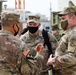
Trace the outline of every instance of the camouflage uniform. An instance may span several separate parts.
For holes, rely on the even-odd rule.
[[[76,75],[76,25],[75,24],[76,22],[75,22],[70,25],[70,23],[68,24],[67,25],[70,27],[68,29],[67,26],[63,36],[62,37],[59,43],[59,45],[56,50],[55,57],[56,55],[55,60],[56,61],[53,61],[54,68],[56,69],[56,73],[55,71],[56,75]],[[61,14],[60,12],[60,16],[62,16],[63,17],[62,21],[63,19],[66,20],[65,16],[66,17],[67,15],[69,18],[68,17],[67,21],[71,19],[72,18],[74,18],[72,16],[74,16],[75,18],[72,20],[71,21],[75,20],[74,21],[76,20],[76,16],[74,13],[76,13],[76,7],[69,7],[65,9],[64,8],[64,12],[63,10]],[[73,14],[70,18],[69,15],[69,14],[72,13]],[[65,27],[66,24],[64,25]]]
[[[66,34],[61,38],[59,47],[57,48],[56,52],[56,56],[57,56],[56,60],[54,64],[55,69],[59,71],[56,72],[57,75],[76,75],[76,50],[75,52],[76,48],[76,26],[66,31]]]
[[[23,57],[22,51],[24,50],[25,46],[25,44],[19,40],[17,39],[19,38],[14,37],[11,32],[7,31],[1,31],[0,34],[0,74],[3,75],[24,75],[26,74],[22,71],[24,70],[20,70],[22,66],[21,62],[22,64],[22,60],[20,60],[24,58]]]
[[[41,59],[42,55],[41,58],[37,53],[36,55],[35,49],[34,49],[36,45],[40,43],[44,44],[44,39],[42,35],[42,31],[39,31],[39,34],[37,36],[33,36],[29,35],[29,32],[28,32],[20,37],[21,40],[25,42],[28,46],[30,50],[29,58],[30,57],[32,57],[37,59],[37,61],[35,61],[36,65],[37,66],[39,70],[38,71],[39,74],[37,75],[47,75],[47,73],[46,73],[48,69],[47,65],[46,64],[48,57],[48,49],[46,45],[45,45],[43,57],[45,58],[43,59]],[[57,41],[55,37],[51,34],[48,32],[48,34],[50,41],[52,45],[53,53],[56,48],[57,46]]]
[[[33,63],[30,61],[26,59],[26,58],[22,53],[26,45],[17,38],[12,35],[13,34],[8,31],[1,31],[0,34],[0,74],[5,75],[28,75],[32,74],[30,75],[35,74],[33,72],[35,71],[31,70],[31,66],[33,68],[34,65],[35,67],[34,63]]]
[[[1,22],[2,24],[2,28],[4,29],[0,31],[0,75],[32,75],[32,70],[29,68],[32,67],[33,63],[29,62],[26,57],[25,54],[28,52],[26,50],[28,49],[24,47],[27,47],[25,43],[20,40],[16,37],[14,36],[14,32],[13,34],[11,30],[8,29],[12,27],[12,23],[15,22],[16,23],[17,18],[18,20],[18,16],[16,14],[12,13],[8,14],[10,13],[3,13]],[[7,28],[7,30],[4,28],[5,27]],[[6,22],[9,24],[4,23]],[[31,66],[28,65],[29,63],[30,65]],[[4,24],[5,26],[3,26]]]

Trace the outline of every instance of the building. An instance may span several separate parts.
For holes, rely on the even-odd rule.
[[[2,12],[12,12],[19,13],[20,14],[20,18],[22,22],[22,28],[25,28],[27,25],[27,18],[29,14],[32,14],[32,12],[23,10],[24,9],[19,9],[9,8],[5,8],[7,9],[3,9]],[[50,22],[46,16],[39,13],[34,13],[37,14],[40,16],[40,24],[41,22],[40,30],[44,29],[48,31],[51,31]]]

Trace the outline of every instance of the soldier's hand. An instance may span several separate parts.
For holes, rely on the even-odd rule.
[[[43,54],[43,52],[44,46],[42,44],[38,44],[35,48],[35,49],[39,54]]]
[[[51,54],[47,62],[48,67],[49,65],[53,65],[52,64],[55,60],[56,59],[52,57],[52,54]]]

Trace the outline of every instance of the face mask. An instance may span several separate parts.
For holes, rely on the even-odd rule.
[[[0,31],[2,29],[0,24]]]
[[[32,27],[28,26],[28,29],[30,33],[35,33],[38,29],[38,27]]]
[[[68,25],[68,21],[67,20],[65,21],[61,21],[61,28],[64,30],[66,30]]]
[[[19,30],[19,28],[17,24],[16,25],[18,29],[18,30],[17,32],[14,28],[14,25],[13,28],[15,32],[14,36],[16,36],[18,34]]]

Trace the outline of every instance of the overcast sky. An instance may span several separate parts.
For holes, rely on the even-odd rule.
[[[26,11],[30,11],[34,13],[40,13],[47,16],[48,17],[50,17],[50,3],[52,0],[25,0],[25,9]],[[10,8],[15,8],[15,0],[8,0],[8,2],[4,2],[3,5],[6,4],[7,4],[7,7]],[[54,0],[55,1],[57,0]]]

